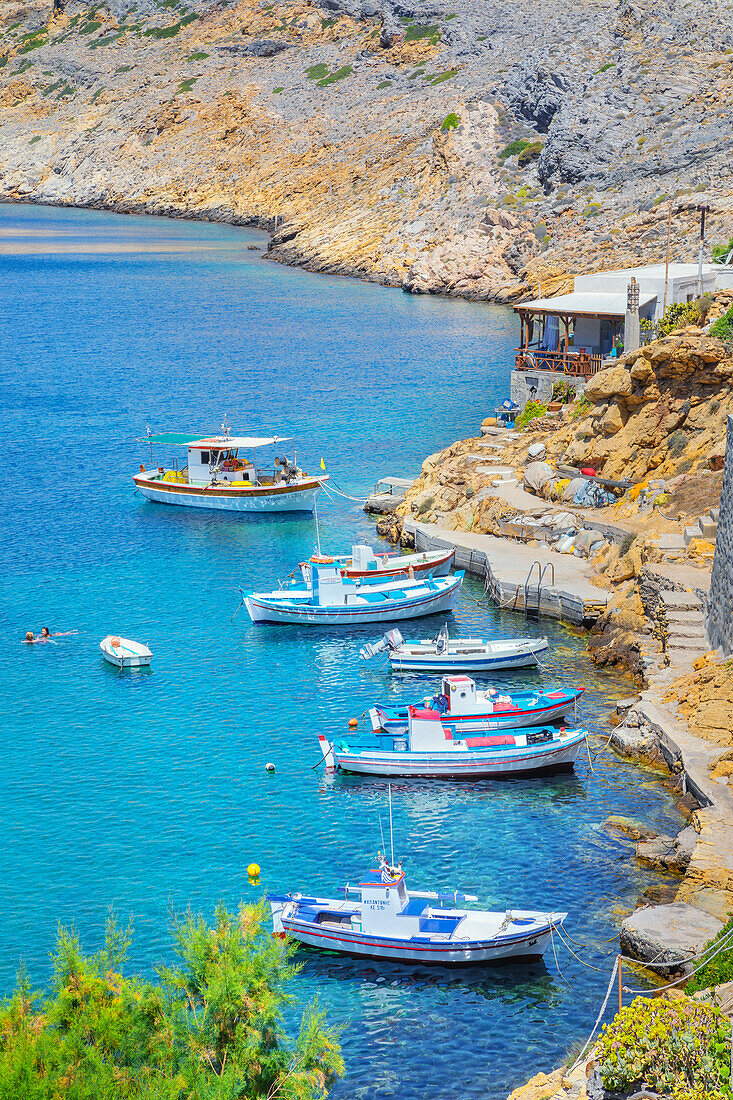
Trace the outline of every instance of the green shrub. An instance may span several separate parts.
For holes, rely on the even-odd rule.
[[[731,251],[733,251],[733,237],[731,237],[727,244],[714,245],[712,249],[712,256],[713,262],[723,262]]]
[[[331,73],[324,78],[318,81],[318,86],[323,87],[349,76],[353,71],[353,67],[350,65],[346,65]]]
[[[523,139],[516,139],[507,144],[500,152],[498,156],[499,161],[503,163],[507,159],[512,156],[517,156],[532,143]]]
[[[565,379],[560,379],[553,384],[551,395],[551,400],[554,402],[568,403],[574,400],[576,396],[576,389]]]
[[[461,122],[461,118],[455,112],[451,112],[445,118],[441,126],[441,131],[445,132],[457,128]]]
[[[189,92],[197,81],[198,78],[194,76],[183,80],[179,85],[176,91],[176,95]]]
[[[146,29],[143,34],[148,37],[152,37],[158,39],[167,39],[173,37],[179,33],[183,26],[187,25],[198,19],[197,13],[191,13],[184,17],[177,23],[164,27],[155,27]]]
[[[523,410],[516,418],[515,423],[515,427],[520,430],[524,429],[533,419],[543,417],[547,412],[547,404],[536,401],[528,401]]]
[[[726,342],[733,341],[733,306],[731,306],[724,315],[714,322],[710,329],[710,335],[718,338]]]
[[[728,947],[700,969],[685,986],[686,992],[690,993],[722,984],[733,980],[733,942]],[[719,940],[733,932],[733,916],[716,936],[705,946],[704,953],[706,954],[715,947]]]
[[[29,141],[30,145],[34,144],[41,140],[41,135],[34,135]]]
[[[682,429],[676,429],[670,436],[668,440],[668,447],[669,453],[675,457],[681,455],[686,448],[689,441],[688,436]]]
[[[630,1005],[624,1008],[603,1029],[597,1046],[597,1060],[604,1087],[610,1091],[628,1091],[641,1085],[677,1100],[722,1100],[730,1097],[730,1021],[715,1007],[686,998],[674,1001],[637,997]]]
[[[378,84],[377,87],[378,90],[382,90],[387,88],[391,88],[393,85],[392,81],[388,79],[385,79]]]
[[[132,66],[128,65],[122,65],[115,69],[114,76],[125,72],[131,71]]]
[[[610,69],[615,67],[615,63],[609,62],[602,66],[598,71],[597,69],[597,74],[602,73]]]
[[[425,75],[426,82],[432,85],[436,85],[453,78],[453,77],[457,75],[459,70],[456,69],[452,69],[436,75]]]
[[[570,414],[573,420],[581,419],[583,417],[588,413],[591,407],[591,401],[582,393],[576,397]]]
[[[281,86],[277,86],[279,87],[274,88],[272,94],[278,94],[280,93],[285,89]]]
[[[527,164],[539,158],[544,147],[542,142],[537,141],[529,144],[518,154],[518,164],[523,165]]]
[[[84,954],[75,932],[60,929],[53,964],[52,989],[43,999],[33,994],[27,976],[21,971],[13,997],[0,1007],[0,1094],[7,1100],[50,1100],[61,1097],[139,1100],[246,1096],[248,1100],[321,1100],[343,1068],[338,1041],[316,1004],[305,1010],[296,1039],[291,1041],[282,1022],[285,1010],[292,1019],[293,1007],[287,988],[298,968],[291,962],[293,947],[268,935],[269,914],[264,903],[231,914],[219,906],[212,926],[190,913],[173,925],[175,963],[156,969],[156,980],[148,981],[122,974],[132,932],[108,921],[105,949],[92,956]]]
[[[657,332],[659,337],[669,335],[674,329],[691,325],[702,325],[713,302],[711,294],[707,294],[702,297],[691,302],[675,303],[668,306],[657,325]]]
[[[319,63],[308,68],[305,72],[309,80],[319,80],[327,76],[329,72],[328,66],[324,63]]]
[[[405,43],[417,41],[428,37],[433,43],[437,44],[440,40],[440,30],[438,25],[423,25],[415,24],[407,27],[405,35]]]
[[[188,61],[198,61],[207,59],[210,55],[209,53],[201,51],[202,52],[195,52],[188,56]]]

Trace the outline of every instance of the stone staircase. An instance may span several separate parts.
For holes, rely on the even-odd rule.
[[[703,539],[714,544],[717,536],[717,532],[719,508],[711,508],[707,515],[698,517],[696,523],[685,527],[683,534],[684,545],[688,547],[693,539]]]
[[[661,632],[663,651],[663,661],[647,669],[646,674],[650,686],[663,686],[679,676],[691,671],[694,660],[708,651],[710,647],[706,636],[703,603],[700,597],[693,591],[661,590],[657,616]]]

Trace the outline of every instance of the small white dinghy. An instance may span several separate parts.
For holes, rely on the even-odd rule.
[[[109,635],[100,642],[100,647],[105,660],[121,669],[149,666],[152,658],[152,652],[147,646],[129,639],[114,635]]]
[[[449,638],[446,624],[432,640],[405,641],[398,629],[389,630],[378,642],[366,644],[360,651],[361,659],[369,659],[386,650],[393,671],[422,671],[427,673],[447,671],[485,672],[533,666],[538,667],[537,655],[548,650],[548,638],[525,638],[488,640],[464,638]]]

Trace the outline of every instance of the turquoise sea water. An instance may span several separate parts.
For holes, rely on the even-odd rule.
[[[42,208],[0,207],[0,345],[4,474],[0,639],[1,803],[2,807],[0,989],[8,992],[21,956],[37,982],[44,983],[57,922],[74,922],[90,948],[99,944],[109,905],[136,924],[134,963],[143,971],[165,956],[170,912],[257,899],[265,889],[332,892],[371,865],[386,807],[385,783],[323,776],[316,736],[338,728],[376,700],[419,697],[429,689],[411,679],[389,682],[382,669],[358,660],[358,649],[373,633],[253,627],[238,608],[238,586],[270,586],[313,550],[312,518],[248,519],[149,504],[134,494],[130,476],[150,455],[135,439],[146,431],[216,429],[226,412],[235,431],[296,433],[300,462],[314,470],[322,457],[346,492],[359,497],[383,474],[415,475],[424,456],[471,432],[505,395],[516,332],[512,314],[498,307],[412,296],[359,282],[313,276],[264,261],[247,247],[263,235],[220,226]],[[628,907],[653,878],[599,827],[610,813],[637,815],[663,830],[679,824],[679,809],[647,773],[605,754],[560,778],[472,784],[396,783],[393,792],[396,847],[416,888],[471,887],[495,906],[567,909],[567,929],[602,974],[580,965],[562,946],[541,965],[457,973],[405,968],[306,953],[295,991],[304,1002],[317,993],[342,1033],[348,1073],[333,1097],[501,1097],[535,1071],[552,1067],[594,1021],[611,965],[617,908]],[[592,668],[581,638],[558,623],[543,621],[552,645],[546,677],[586,685],[581,717],[597,734],[605,731],[615,700],[632,689],[624,677]],[[452,623],[455,631],[509,635],[526,630],[524,620],[491,607],[476,580],[468,580]],[[337,552],[374,533],[359,505],[345,500],[320,505],[322,546]],[[114,631],[149,643],[155,655],[152,671],[120,676],[100,659],[99,639]],[[22,636],[43,626],[80,632],[45,646],[23,646]],[[505,674],[507,686],[542,682],[540,673]],[[244,869],[253,859],[263,867],[260,887],[250,886]],[[441,619],[411,629],[422,636]]]

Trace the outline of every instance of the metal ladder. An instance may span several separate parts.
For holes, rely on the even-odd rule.
[[[532,617],[538,619],[540,614],[541,597],[541,593],[544,576],[547,570],[551,569],[551,583],[554,588],[555,582],[554,563],[548,562],[543,567],[539,560],[535,560],[531,566],[524,584],[524,609],[526,618]],[[536,566],[538,572],[537,595],[537,602],[535,608],[530,608],[529,603],[529,592],[530,584],[534,571]]]

